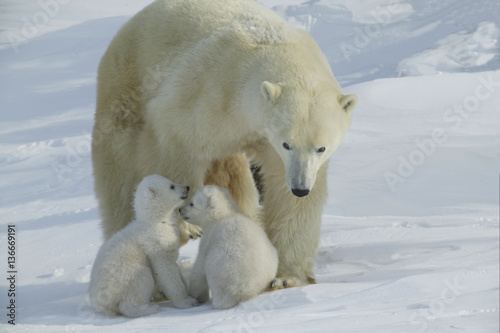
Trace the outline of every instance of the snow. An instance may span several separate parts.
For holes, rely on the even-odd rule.
[[[295,26],[307,29],[319,43],[346,93],[357,93],[360,102],[353,114],[352,126],[341,147],[331,158],[328,180],[330,196],[324,210],[320,247],[314,266],[318,284],[263,294],[230,310],[216,311],[209,304],[181,311],[164,302],[159,314],[137,319],[107,318],[92,312],[88,304],[87,291],[92,264],[102,240],[92,177],[90,142],[95,101],[95,78],[98,62],[115,32],[127,19],[151,1],[55,1],[2,1],[0,5],[0,184],[0,265],[5,273],[0,280],[1,332],[93,332],[110,331],[235,332],[499,332],[499,252],[500,88],[499,1],[319,0],[262,0]],[[16,225],[16,297],[8,297],[7,249],[8,225]],[[197,241],[182,248],[179,262],[187,273],[196,256]],[[7,307],[12,298],[16,301],[16,326],[10,325]]]

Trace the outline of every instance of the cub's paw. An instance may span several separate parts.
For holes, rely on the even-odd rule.
[[[196,306],[200,305],[199,304],[197,300],[189,296],[181,300],[174,302],[173,303],[174,306],[178,308],[185,309],[190,308]]]
[[[295,277],[276,277],[270,284],[266,290],[268,291],[272,291],[281,289],[288,288],[296,287],[305,285],[308,284],[301,281],[301,280]]]
[[[199,227],[195,225],[185,222],[187,221],[181,220],[179,223],[180,240],[180,244],[181,246],[185,244],[191,239],[196,239],[202,236],[202,229]]]

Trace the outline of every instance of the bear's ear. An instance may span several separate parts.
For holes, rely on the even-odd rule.
[[[261,91],[264,97],[267,101],[271,101],[274,105],[275,104],[281,95],[281,88],[279,85],[271,83],[267,81],[263,81],[261,85]]]
[[[353,94],[349,94],[351,95],[343,95],[339,96],[339,103],[342,108],[345,112],[349,112],[356,106],[357,102],[357,96]]]

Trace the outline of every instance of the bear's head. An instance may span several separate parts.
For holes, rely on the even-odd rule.
[[[183,219],[192,224],[197,225],[205,229],[206,229],[214,222],[234,214],[239,211],[231,195],[227,189],[213,185],[208,185],[201,188],[191,199],[189,203],[179,209],[179,211]]]
[[[296,83],[272,83],[264,80],[261,84],[261,93],[267,117],[265,122],[264,135],[282,160],[286,171],[286,184],[293,194],[298,197],[303,197],[309,194],[315,184],[317,171],[329,159],[331,155],[340,145],[351,123],[351,112],[357,102],[357,97],[353,95],[344,95],[338,92],[340,88],[332,75],[330,79]]]
[[[188,195],[189,187],[173,183],[173,182],[166,178],[159,175],[151,175],[144,178],[139,184],[135,192],[134,205],[137,220],[144,222],[162,222],[179,206],[184,202]]]

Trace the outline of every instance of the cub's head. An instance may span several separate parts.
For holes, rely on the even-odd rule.
[[[172,181],[159,175],[151,175],[144,178],[139,184],[135,192],[134,205],[137,219],[143,221],[157,220],[157,219],[165,217],[184,202],[188,195],[189,187],[173,183]]]
[[[211,223],[224,218],[232,214],[237,210],[236,205],[228,190],[214,185],[209,185],[201,188],[191,199],[189,203],[179,209],[181,215],[183,219],[192,224],[197,225],[203,228],[207,228]]]
[[[333,152],[339,147],[350,124],[351,112],[357,102],[356,96],[339,94],[339,88],[332,76],[330,80],[305,82],[291,84],[275,83],[264,81],[261,85],[261,93],[267,116],[264,134],[283,162],[286,172],[286,183],[291,192],[298,197],[307,196],[313,188],[318,170],[330,157]]]

